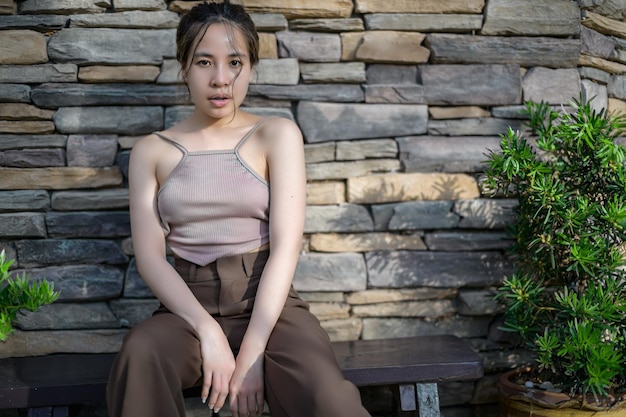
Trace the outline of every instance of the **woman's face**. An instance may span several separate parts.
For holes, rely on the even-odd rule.
[[[189,67],[184,77],[197,110],[212,118],[221,118],[232,116],[233,112],[241,105],[247,93],[253,74],[245,39],[240,30],[235,27],[230,31],[223,23],[216,23],[210,25],[203,36],[188,63]]]

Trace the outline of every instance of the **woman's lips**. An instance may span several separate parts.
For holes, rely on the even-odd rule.
[[[214,97],[210,99],[210,100],[213,105],[220,108],[223,107],[228,104],[229,100],[229,98],[227,97]]]

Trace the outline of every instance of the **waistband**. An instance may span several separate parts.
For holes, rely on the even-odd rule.
[[[192,282],[231,279],[246,278],[250,277],[256,273],[260,275],[263,267],[269,256],[269,249],[261,249],[263,250],[241,254],[232,255],[220,258],[204,266],[198,265],[182,258],[176,257],[174,260],[174,266],[177,271],[186,282]]]

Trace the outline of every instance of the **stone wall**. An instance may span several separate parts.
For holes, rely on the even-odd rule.
[[[308,180],[308,204],[303,249],[294,284],[334,339],[387,338],[421,334],[457,334],[485,356],[487,376],[477,383],[449,384],[441,388],[446,415],[484,415],[494,401],[493,381],[498,371],[529,361],[524,351],[507,352],[497,329],[499,308],[491,296],[507,271],[505,226],[510,219],[513,200],[485,198],[479,187],[486,150],[496,148],[506,127],[524,128],[519,112],[524,100],[543,100],[559,106],[584,93],[599,108],[626,112],[626,2],[622,0],[395,0],[237,0],[249,9],[261,34],[261,60],[245,108],[257,114],[283,116],[297,121],[305,135]],[[148,133],[168,127],[190,114],[191,107],[176,64],[174,37],[179,14],[196,2],[173,0],[0,0],[0,246],[17,259],[16,270],[53,280],[62,294],[58,303],[19,318],[19,330],[0,346],[0,357],[66,352],[116,351],[126,330],[149,314],[157,303],[135,269],[130,237],[126,177],[129,152],[136,140]]]

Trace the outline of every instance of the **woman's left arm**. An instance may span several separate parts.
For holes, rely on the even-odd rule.
[[[234,417],[247,415],[248,409],[252,415],[262,412],[263,398],[263,355],[271,333],[280,315],[289,292],[301,249],[306,205],[306,175],[302,134],[296,124],[286,119],[273,119],[263,127],[263,135],[267,145],[267,161],[270,181],[270,254],[261,277],[250,322],[236,359],[236,368],[231,381],[230,393],[231,397],[231,409]]]

